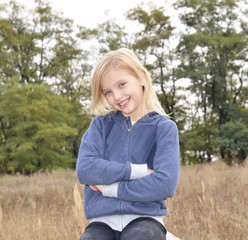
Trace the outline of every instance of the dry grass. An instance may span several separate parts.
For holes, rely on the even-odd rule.
[[[169,214],[165,219],[166,225],[171,232],[176,234],[184,240],[190,239],[195,240],[248,240],[248,165],[230,167],[221,162],[215,162],[210,164],[182,167],[180,182],[176,196],[168,201]]]
[[[21,240],[49,240],[61,240],[65,239],[72,240],[78,239],[78,237],[82,231],[79,227],[78,217],[80,213],[78,212],[76,216],[74,212],[78,206],[75,205],[73,195],[73,189],[75,189],[76,177],[74,172],[70,171],[60,171],[50,174],[36,174],[30,177],[26,176],[4,176],[0,178],[0,204],[3,210],[3,224],[2,239]],[[81,210],[81,215],[83,220],[83,214]]]
[[[181,179],[177,193],[174,198],[167,200],[169,214],[165,219],[165,223],[169,231],[184,240],[244,240],[248,239],[248,194],[247,190],[248,184],[248,165],[229,167],[220,162],[210,164],[182,167],[181,172]],[[50,174],[36,174],[30,177],[26,176],[4,176],[0,177],[0,239],[23,240],[77,240],[87,223],[83,216],[81,196],[82,187],[77,184],[75,173],[72,171],[57,171]]]

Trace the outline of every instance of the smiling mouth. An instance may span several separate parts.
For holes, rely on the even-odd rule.
[[[125,108],[127,106],[130,99],[130,98],[127,99],[119,103],[118,104],[119,107],[121,108]]]

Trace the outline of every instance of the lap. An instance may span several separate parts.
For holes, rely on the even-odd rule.
[[[84,234],[80,237],[80,240],[116,240],[119,238],[118,233],[119,232],[115,231],[106,224],[105,223],[97,222],[92,222],[94,223],[90,223],[85,230]]]
[[[120,240],[128,240],[132,239],[139,240],[166,240],[166,230],[161,223],[160,223],[154,219],[146,217],[142,217],[134,220],[127,225],[123,230],[121,234]]]
[[[105,223],[97,222],[90,223],[81,237],[80,240],[136,240],[166,240],[166,231],[162,224],[154,219],[147,217],[142,217],[136,219],[132,221],[120,232],[114,230]]]

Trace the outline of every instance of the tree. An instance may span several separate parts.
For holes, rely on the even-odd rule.
[[[202,123],[202,120],[199,118],[192,120],[192,124],[189,129],[184,130],[181,134],[180,137],[181,156],[183,165],[184,164],[210,162],[212,161],[212,157],[216,152],[216,148],[214,144],[214,140],[216,139],[217,131],[217,127],[215,122],[211,122],[211,119],[207,122]]]
[[[216,142],[219,146],[224,148],[226,152],[225,157],[225,161],[229,164],[236,162],[240,163],[244,161],[246,158],[248,154],[248,109],[244,107],[236,107],[230,110],[231,120],[221,126],[221,130],[222,134],[217,138]]]
[[[96,28],[91,29],[84,27],[80,27],[80,33],[77,35],[84,41],[92,41],[95,45],[95,48],[99,50],[100,56],[105,53],[114,50],[116,50],[122,47],[129,47],[130,45],[130,40],[127,32],[126,32],[124,27],[122,27],[115,22],[115,19],[108,19],[108,20],[102,23],[98,24]],[[97,39],[97,44],[94,43]]]
[[[12,172],[31,173],[41,170],[52,169],[60,167],[65,168],[74,166],[73,148],[71,139],[77,134],[77,129],[73,128],[74,116],[72,110],[73,107],[67,99],[52,92],[49,87],[43,84],[33,84],[21,85],[12,80],[12,83],[1,88],[0,103],[0,110],[1,114],[0,119],[0,172]]]
[[[33,11],[27,9],[23,6],[11,0],[8,4],[0,4],[0,13],[2,16],[0,19],[0,74],[2,81],[6,81],[6,79],[14,77],[19,79],[20,83],[24,84],[33,82],[40,83],[44,82],[56,84],[59,83],[61,88],[63,86],[63,91],[68,92],[67,85],[62,83],[70,78],[75,77],[75,72],[68,71],[73,65],[77,70],[77,74],[83,76],[89,68],[87,64],[87,51],[83,51],[80,47],[79,40],[75,31],[72,20],[64,18],[53,11],[49,4],[40,0],[36,0],[36,7]]]
[[[59,69],[68,65],[69,60],[73,58],[80,51],[73,46],[73,41],[69,37],[72,30],[72,26],[70,20],[60,18],[53,14],[49,5],[45,4],[40,1],[36,1],[38,5],[33,14],[27,11],[24,6],[18,5],[15,1],[10,1],[10,3],[1,5],[1,12],[7,16],[0,19],[0,38],[1,50],[0,54],[1,62],[1,74],[2,78],[14,77],[18,78],[21,83],[39,82],[43,82],[49,78],[54,77]]]
[[[247,40],[246,35],[242,29],[243,23],[242,18],[238,15],[239,5],[240,1],[232,0],[208,0],[204,1],[196,0],[180,0],[175,4],[180,12],[181,10],[181,19],[186,26],[187,30],[182,38],[178,48],[182,55],[181,73],[179,76],[191,79],[190,91],[195,94],[198,101],[199,112],[203,119],[202,123],[205,124],[210,121],[216,121],[218,128],[218,136],[222,138],[224,128],[222,127],[229,122],[233,116],[230,115],[230,109],[245,106],[247,99],[244,94],[245,85],[247,84],[247,58],[246,54],[247,50]],[[225,159],[225,147],[220,148],[221,157]],[[212,119],[208,119],[210,115]]]
[[[157,8],[157,7],[150,5],[148,11],[144,10],[144,5],[139,5],[138,7],[129,10],[127,16],[129,20],[138,22],[141,27],[140,31],[136,32],[134,41],[132,47],[140,56],[148,70],[151,72],[155,83],[159,85],[160,89],[159,98],[166,112],[171,114],[171,116],[175,116],[178,109],[179,102],[181,97],[179,94],[180,85],[177,85],[178,78],[176,78],[176,69],[178,62],[178,56],[171,44],[174,36],[173,30],[175,29],[171,25],[169,17],[165,15],[165,9],[162,7]]]
[[[49,4],[40,0],[35,0],[36,5],[35,9],[30,10],[14,1],[4,4],[0,4],[0,86],[8,86],[13,78],[18,79],[19,83],[24,85],[33,83],[40,84],[48,84],[52,91],[68,99],[68,100],[73,107],[71,111],[74,121],[72,121],[72,127],[79,130],[71,139],[75,159],[76,157],[81,137],[88,125],[90,116],[87,113],[87,103],[90,98],[89,83],[91,66],[88,60],[90,55],[88,50],[83,50],[76,32],[77,28],[73,25],[73,21],[62,16],[54,11]],[[4,118],[0,111],[0,119]]]

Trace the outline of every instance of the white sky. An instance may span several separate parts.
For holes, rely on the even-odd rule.
[[[104,0],[48,0],[51,4],[51,5],[54,10],[63,12],[64,16],[69,18],[74,19],[75,23],[89,28],[94,27],[99,23],[103,22],[110,18],[115,18],[118,24],[122,26],[125,25],[125,13],[130,9],[134,7],[143,2],[147,3],[151,2],[157,6],[165,6],[165,0]],[[34,0],[15,0],[20,3],[21,3],[31,9],[34,5]],[[11,0],[0,0],[0,3],[5,3]]]

